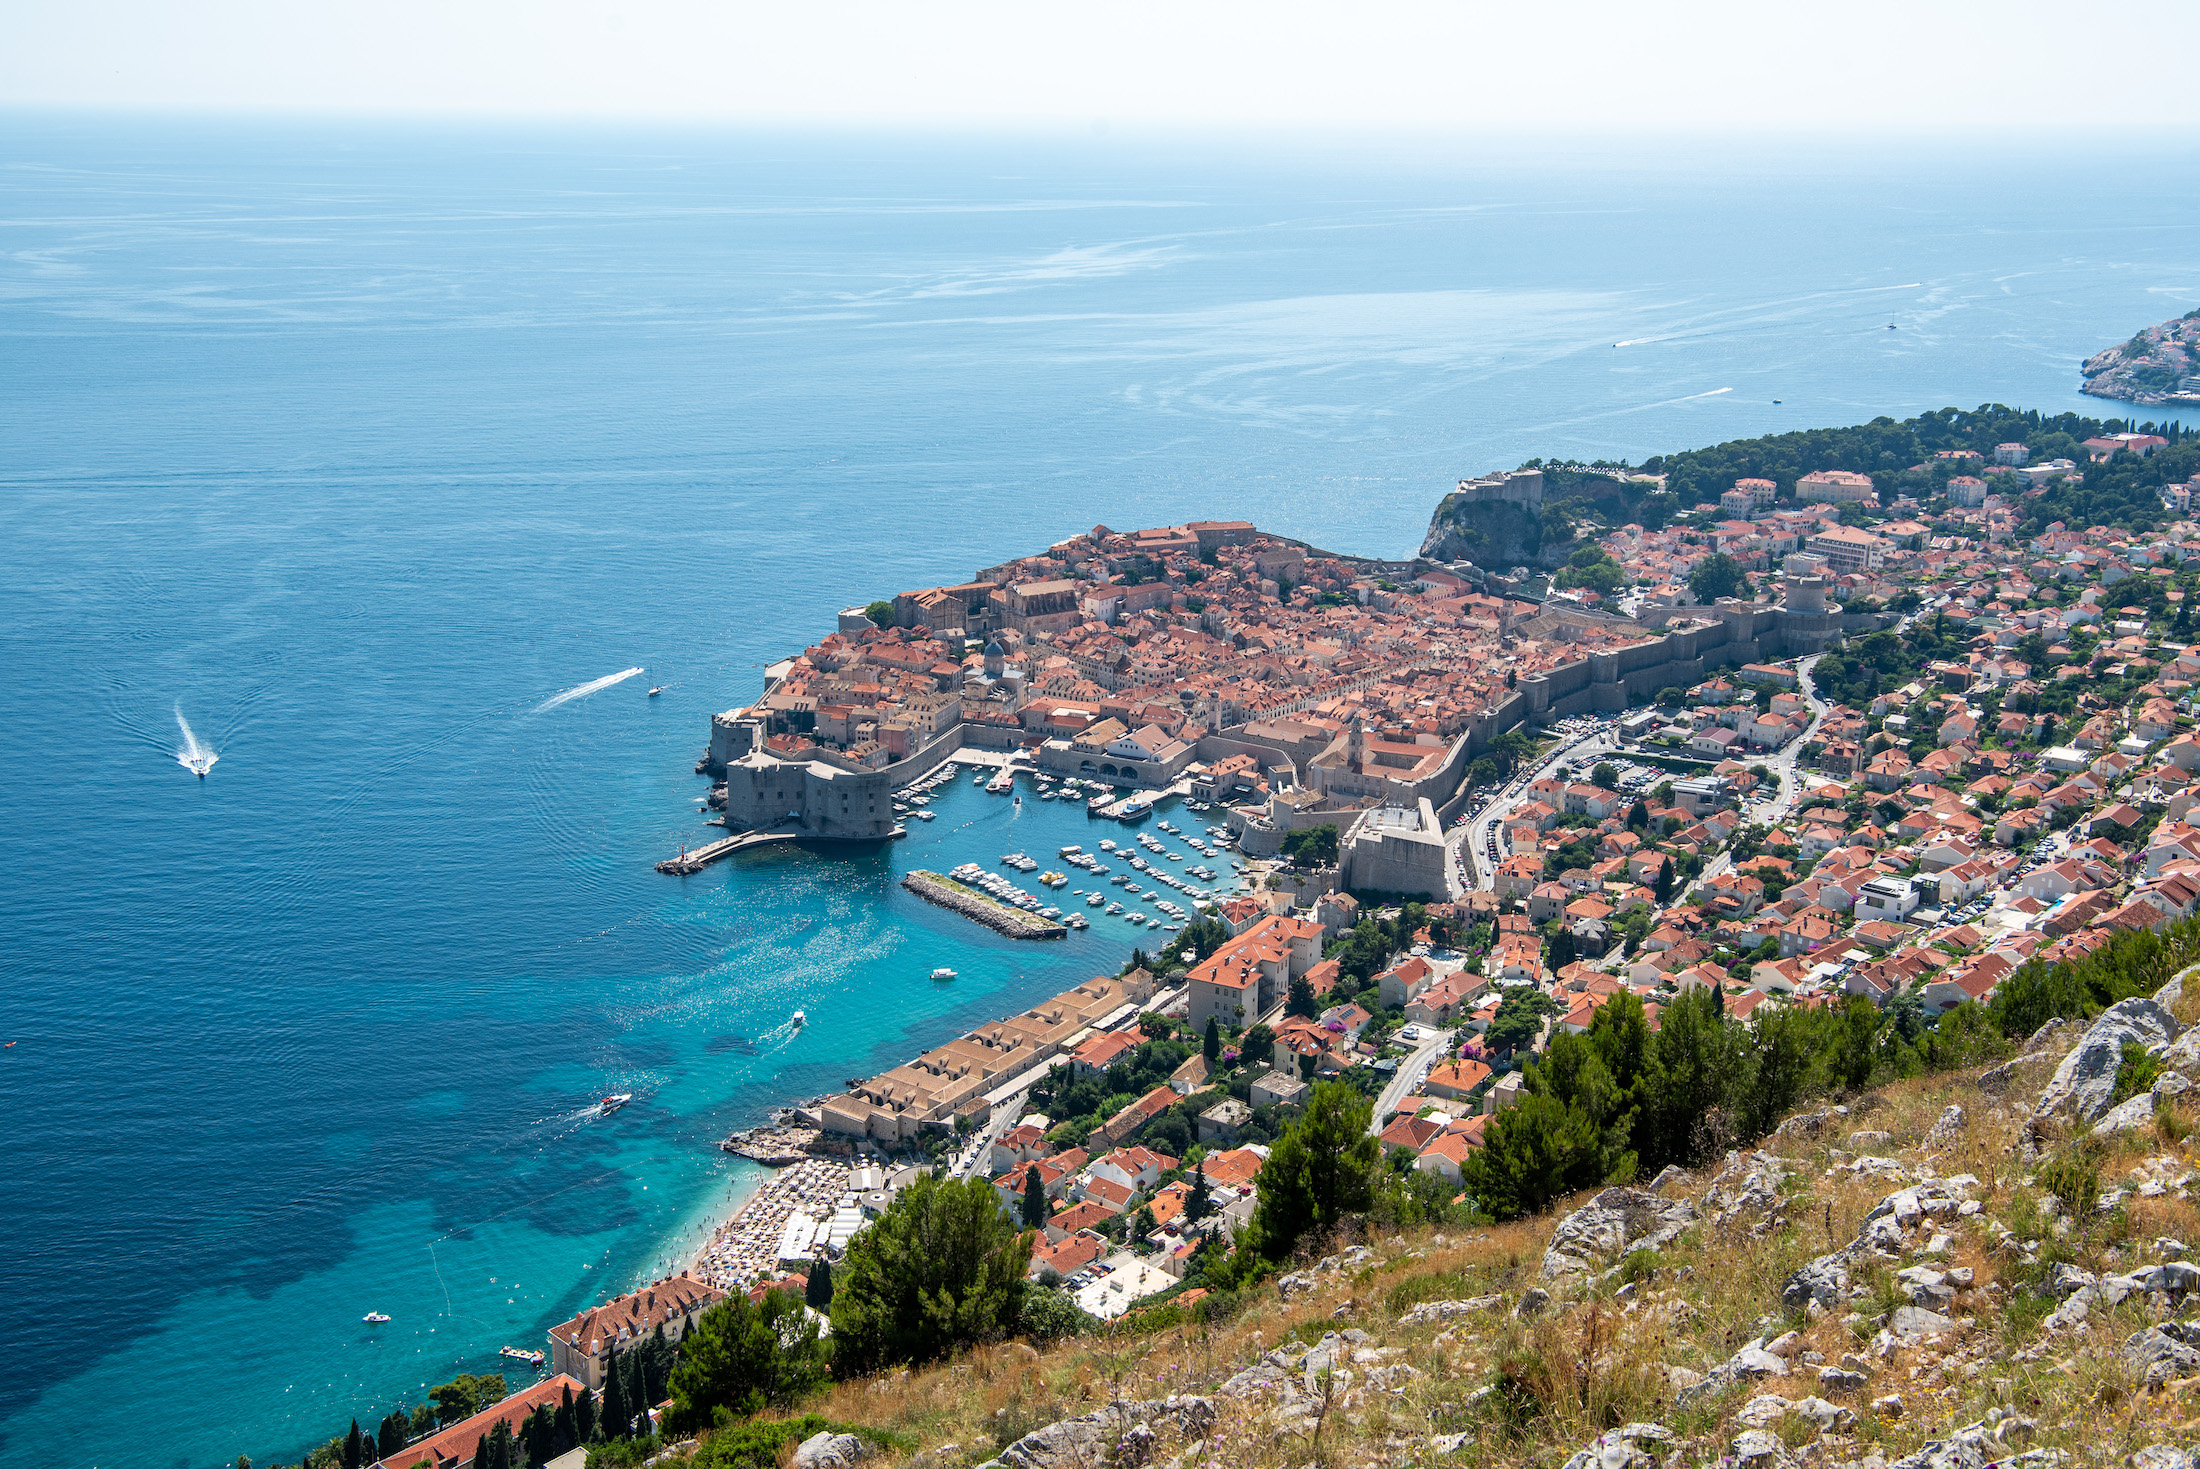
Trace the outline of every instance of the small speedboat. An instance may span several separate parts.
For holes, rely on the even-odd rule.
[[[958,978],[957,971],[947,967],[937,967],[931,973],[931,978],[935,981],[952,981]]]
[[[791,1016],[790,1025],[795,1028],[801,1028],[806,1022],[806,1013],[799,1009]]]
[[[375,1311],[371,1311],[362,1317],[363,1322],[370,1324],[386,1324],[392,1319],[388,1314]]]
[[[659,697],[663,691],[663,686],[658,686],[649,688],[647,696],[653,698]]]
[[[599,1100],[599,1115],[610,1115],[632,1101],[632,1094],[615,1094],[605,1096]]]

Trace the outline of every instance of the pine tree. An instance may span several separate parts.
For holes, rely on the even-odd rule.
[[[1027,1167],[1022,1197],[1021,1222],[1026,1228],[1041,1229],[1047,1222],[1051,1215],[1039,1170],[1034,1164]]]
[[[805,1293],[805,1302],[813,1309],[823,1313],[829,1310],[833,1289],[831,1266],[828,1260],[819,1258],[811,1268]]]
[[[1202,1050],[1205,1059],[1211,1064],[1218,1060],[1221,1052],[1221,1036],[1217,1019],[1211,1016],[1206,1026],[1203,1039]]]
[[[344,1469],[362,1469],[363,1461],[363,1437],[356,1418],[351,1420],[349,1430],[344,1442],[343,1459]]]
[[[1293,977],[1289,982],[1285,1014],[1311,1019],[1319,1015],[1316,999],[1307,978],[1303,974]]]

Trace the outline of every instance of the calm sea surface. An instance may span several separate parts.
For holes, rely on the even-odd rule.
[[[1087,528],[1235,516],[1345,551],[1409,554],[1451,480],[1539,455],[1628,456],[1957,403],[2075,407],[2078,359],[2200,299],[2200,196],[2191,155],[1643,152],[1402,148],[1310,157],[1178,147],[102,121],[14,115],[0,124],[0,750],[8,775],[0,920],[0,1114],[7,1116],[0,1297],[36,1342],[0,1406],[0,1462],[171,1465],[290,1455],[542,1330],[678,1255],[751,1174],[713,1149],[724,1131],[1120,963],[1131,937],[1105,922],[1061,945],[1015,945],[906,897],[898,871],[1098,838],[1080,812],[958,788],[907,844],[850,859],[775,851],[675,881],[649,864],[702,836],[692,764],[712,712],[754,695],[763,665],[826,632],[839,606],[945,580]],[[179,715],[221,758],[204,783],[178,765]],[[545,709],[553,695],[639,664],[645,675]],[[584,1110],[613,1089],[640,1099],[608,1121]]]

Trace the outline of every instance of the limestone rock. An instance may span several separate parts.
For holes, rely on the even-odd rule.
[[[1413,1307],[1400,1321],[1400,1325],[1414,1325],[1444,1322],[1466,1316],[1481,1314],[1502,1302],[1502,1296],[1491,1295],[1467,1299],[1425,1302]]]
[[[1928,1151],[1940,1151],[1952,1146],[1960,1136],[1967,1124],[1967,1117],[1961,1105],[1952,1104],[1944,1109],[1940,1117],[1928,1131],[1921,1144]]]
[[[2172,1321],[2155,1325],[2126,1339],[2121,1355],[2126,1366],[2145,1387],[2156,1387],[2172,1379],[2200,1375],[2200,1323]]]
[[[1676,1164],[1669,1164],[1647,1185],[1652,1193],[1663,1194],[1671,1187],[1677,1184],[1686,1184],[1690,1175]]]
[[[1798,1113],[1787,1118],[1774,1130],[1772,1137],[1776,1140],[1809,1140],[1821,1137],[1850,1115],[1846,1106],[1835,1106],[1808,1113]]]
[[[2140,1450],[2132,1456],[2131,1463],[2134,1469],[2199,1469],[2191,1452],[2166,1444],[2158,1443]]]
[[[1818,1384],[1821,1392],[1848,1394],[1861,1391],[1868,1380],[1863,1373],[1830,1366],[1821,1369],[1818,1374]]]
[[[1685,1200],[1667,1199],[1641,1189],[1618,1187],[1602,1190],[1590,1203],[1568,1215],[1556,1228],[1542,1263],[1542,1278],[1549,1280],[1568,1274],[1586,1272],[1636,1249],[1655,1248],[1672,1240],[1699,1217],[1696,1208]]]
[[[2035,1451],[2011,1455],[2009,1448],[2028,1439],[2037,1426],[2032,1420],[2009,1415],[1996,1408],[1986,1418],[1954,1431],[1947,1438],[1926,1444],[1916,1452],[1896,1462],[1890,1469],[1985,1469],[1991,1464],[2044,1466],[2061,1462],[2063,1456],[2052,1451]]]
[[[1891,1317],[1890,1328],[1898,1339],[1911,1342],[1945,1333],[1954,1329],[1956,1324],[1950,1317],[1915,1305],[1897,1308]]]
[[[1210,1399],[1187,1395],[1161,1400],[1113,1404],[1081,1417],[1060,1421],[1018,1439],[982,1469],[1079,1469],[1098,1463],[1142,1462],[1151,1457],[1163,1434],[1189,1436],[1205,1432],[1216,1416]]]
[[[1761,1150],[1745,1158],[1735,1152],[1728,1153],[1724,1166],[1699,1200],[1699,1210],[1717,1226],[1728,1227],[1747,1219],[1763,1220],[1775,1214],[1781,1201],[1780,1188],[1789,1175],[1775,1156]]]
[[[1803,1311],[1813,1301],[1825,1309],[1833,1309],[1845,1297],[1851,1282],[1848,1252],[1842,1251],[1821,1256],[1793,1272],[1781,1286],[1782,1304],[1791,1312]]]
[[[1540,1314],[1550,1301],[1549,1292],[1540,1287],[1531,1287],[1523,1292],[1512,1314],[1519,1319],[1531,1319]]]
[[[1732,1454],[1736,1463],[1748,1469],[1770,1469],[1793,1462],[1777,1435],[1765,1429],[1749,1429],[1735,1438],[1732,1444]]]
[[[1657,1424],[1637,1422],[1628,1424],[1602,1436],[1593,1444],[1578,1451],[1566,1461],[1565,1469],[1656,1469],[1660,1457],[1675,1440],[1672,1432]]]
[[[1892,1141],[1891,1133],[1877,1130],[1860,1130],[1849,1134],[1846,1145],[1854,1152],[1865,1153],[1888,1147]]]
[[[2106,1111],[2125,1042],[2154,1047],[2176,1039],[2181,1028],[2169,1013],[2150,999],[2134,998],[2119,1002],[2104,1012],[2056,1068],[2034,1111],[2041,1118],[2066,1114],[2081,1123],[2093,1123]]]
[[[802,1442],[796,1449],[792,1462],[794,1469],[852,1469],[861,1462],[865,1454],[864,1441],[853,1435],[821,1432]]]
[[[2106,1112],[2091,1130],[2090,1137],[2105,1140],[2121,1135],[2151,1129],[2154,1125],[2158,1103],[2151,1091],[2130,1098]]]

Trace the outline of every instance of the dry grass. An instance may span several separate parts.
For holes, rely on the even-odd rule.
[[[1871,1360],[1868,1387],[1843,1403],[1858,1415],[1854,1427],[1828,1434],[1792,1415],[1777,1428],[1803,1465],[1848,1465],[1877,1450],[1890,1460],[1998,1406],[2040,1421],[2034,1445],[2064,1449],[2077,1464],[2116,1464],[2140,1447],[2200,1427],[2200,1385],[2185,1382],[2153,1395],[2135,1391],[2115,1349],[2149,1320],[2143,1301],[2096,1313],[2085,1330],[2042,1340],[2039,1326],[2050,1305],[2024,1292],[2058,1258],[2099,1274],[2149,1262],[2162,1235],[2200,1244],[2200,1208],[2176,1197],[2135,1198],[2060,1238],[2041,1216],[2035,1164],[2021,1160],[2024,1098],[1996,1101],[1964,1074],[1904,1081],[1863,1099],[1826,1138],[1780,1148],[1791,1179],[1778,1227],[1760,1236],[1702,1225],[1630,1271],[1633,1283],[1561,1291],[1541,1318],[1517,1321],[1501,1308],[1446,1326],[1401,1322],[1421,1302],[1503,1293],[1509,1303],[1540,1280],[1540,1260],[1556,1214],[1448,1239],[1426,1231],[1372,1243],[1377,1259],[1356,1272],[1329,1271],[1315,1292],[1285,1303],[1271,1285],[1229,1321],[1142,1333],[1119,1325],[1039,1353],[1019,1343],[981,1348],[950,1364],[837,1386],[811,1407],[831,1418],[888,1429],[927,1445],[960,1444],[959,1462],[980,1463],[1025,1431],[1114,1402],[1212,1391],[1269,1350],[1357,1326],[1375,1347],[1403,1349],[1386,1363],[1346,1363],[1325,1413],[1263,1393],[1218,1400],[1219,1420],[1203,1444],[1163,1446],[1183,1464],[1258,1469],[1437,1463],[1432,1436],[1465,1432],[1474,1439],[1440,1461],[1469,1468],[1558,1463],[1602,1432],[1636,1420],[1661,1422],[1683,1438],[1678,1463],[1715,1463],[1741,1428],[1734,1415],[1761,1391],[1798,1399],[1816,1392],[1817,1363],[1714,1399],[1677,1407],[1669,1368],[1705,1373],[1753,1339],[1794,1329],[1827,1366],[1867,1352],[1881,1312],[1893,1304],[1891,1269],[1864,1283],[1882,1293],[1812,1319],[1785,1316],[1778,1286],[1799,1265],[1854,1238],[1872,1207],[1904,1181],[1857,1176],[1844,1168],[1850,1129],[1886,1131],[1893,1141],[1878,1150],[1940,1175],[1975,1174],[1978,1216],[1943,1222],[1951,1250],[1936,1266],[1970,1266],[1976,1282],[1951,1308],[1960,1328],[1941,1340]],[[2104,1190],[2200,1168],[2200,1109],[2178,1113],[2185,1135],[2149,1134],[2096,1152]],[[1969,1124],[1951,1145],[1927,1160],[1921,1140],[1951,1102],[1964,1107]],[[2041,1241],[2036,1262],[1997,1240],[1996,1222]],[[1892,1393],[1905,1400],[1901,1417],[1873,1413],[1871,1401]],[[1380,1385],[1393,1361],[1412,1370]]]

